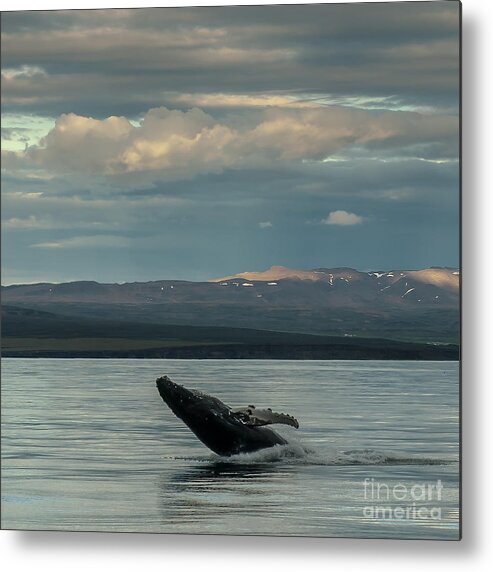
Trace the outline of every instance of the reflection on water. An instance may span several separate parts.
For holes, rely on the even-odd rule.
[[[457,363],[405,362],[339,362],[132,360],[59,360],[5,359],[2,367],[2,526],[7,528],[300,535],[429,538],[458,538],[458,367]],[[185,385],[212,393],[231,405],[274,406],[295,415],[300,420],[301,428],[280,427],[290,444],[224,459],[208,451],[162,402],[155,388],[155,378],[164,374]],[[383,493],[395,487],[437,484],[444,487],[440,499],[417,499],[417,508],[440,508],[440,519],[425,518],[422,513],[399,518],[401,506],[410,508],[415,499],[370,498],[368,484],[381,484]],[[368,505],[385,505],[386,518],[372,518]]]
[[[199,464],[190,469],[176,473],[170,478],[166,476],[160,482],[161,495],[160,500],[163,521],[172,522],[179,526],[182,522],[199,523],[205,528],[204,532],[217,530],[208,528],[211,519],[221,522],[227,517],[245,518],[250,517],[256,518],[263,513],[281,513],[283,500],[281,494],[269,495],[269,489],[274,485],[279,490],[280,480],[287,477],[286,471],[281,471],[268,465],[256,465],[218,462],[214,462],[209,465]],[[195,530],[201,532],[200,527]]]

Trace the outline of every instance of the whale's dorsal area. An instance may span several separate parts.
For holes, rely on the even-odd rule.
[[[271,408],[263,409],[257,409],[254,405],[250,405],[246,407],[231,408],[231,413],[237,416],[244,424],[252,426],[260,426],[272,424],[284,424],[299,428],[299,424],[298,420],[289,414],[274,412]]]

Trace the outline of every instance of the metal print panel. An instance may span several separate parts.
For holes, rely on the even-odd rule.
[[[385,538],[456,540],[460,538],[460,242],[460,3],[441,1],[271,6],[7,12],[2,16],[2,529]]]

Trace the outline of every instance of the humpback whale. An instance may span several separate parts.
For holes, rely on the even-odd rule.
[[[247,407],[231,408],[217,398],[193,389],[188,389],[174,382],[166,375],[155,380],[160,395],[175,415],[183,421],[199,439],[203,443],[215,453],[222,456],[229,456],[240,453],[251,452],[277,445],[287,444],[286,440],[272,429],[265,426],[274,423],[284,423],[299,428],[298,420],[287,414],[274,412],[270,409],[258,409],[251,404]]]

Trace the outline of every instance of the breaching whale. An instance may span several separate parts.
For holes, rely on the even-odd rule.
[[[288,444],[284,438],[266,425],[274,423],[283,423],[299,428],[298,421],[290,415],[274,412],[269,409],[257,409],[253,406],[237,408],[230,408],[217,398],[193,389],[188,389],[173,382],[167,375],[156,379],[156,384],[161,397],[177,417],[181,419],[204,444],[214,452],[222,456],[229,456],[240,453],[251,452],[277,445]]]

